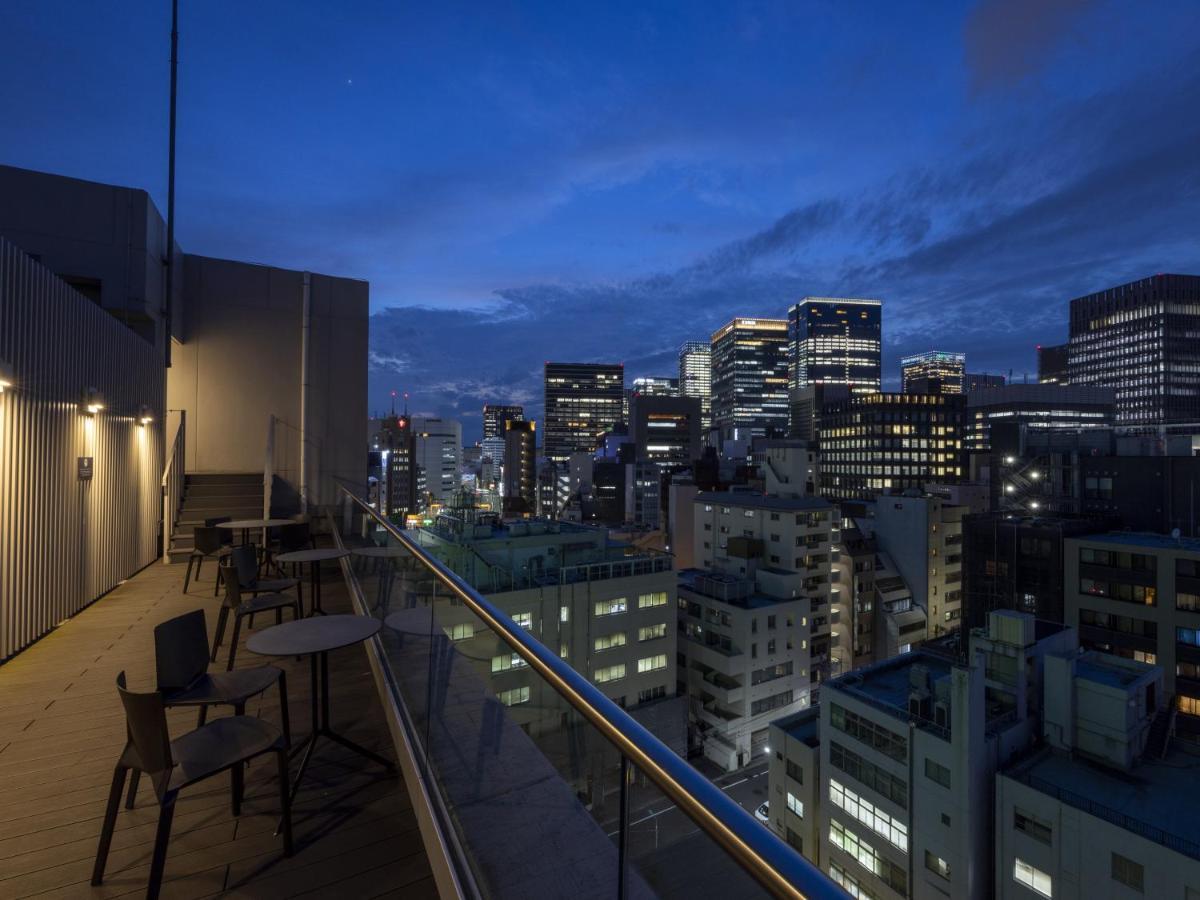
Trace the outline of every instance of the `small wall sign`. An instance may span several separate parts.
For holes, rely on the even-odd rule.
[[[80,480],[91,480],[93,473],[93,463],[94,457],[77,457],[77,478]]]

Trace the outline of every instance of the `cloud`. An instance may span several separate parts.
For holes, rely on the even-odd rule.
[[[703,338],[734,314],[783,316],[789,303],[807,294],[880,297],[885,301],[885,380],[890,382],[898,355],[932,346],[965,351],[972,371],[1022,371],[1033,368],[1033,345],[1064,338],[1068,298],[1155,272],[1200,269],[1200,250],[1192,239],[1200,197],[1200,127],[1186,110],[1200,108],[1200,77],[1166,70],[1160,77],[1084,101],[1041,110],[1038,118],[995,123],[991,131],[965,138],[973,153],[951,147],[946,156],[900,172],[876,186],[812,199],[744,237],[728,241],[678,267],[632,279],[538,282],[494,289],[466,311],[397,306],[372,318],[373,397],[388,385],[435,397],[438,409],[449,415],[472,416],[486,401],[526,403],[528,414],[541,417],[541,365],[546,359],[625,362],[627,377],[672,373],[681,341]],[[1010,136],[1031,131],[1038,133],[1037,150]]]
[[[968,16],[964,26],[964,51],[973,89],[978,90],[1015,83],[1037,72],[1045,65],[1063,40],[1080,22],[1089,9],[1096,5],[1095,0],[981,0]]]

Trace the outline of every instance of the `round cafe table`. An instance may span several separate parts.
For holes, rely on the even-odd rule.
[[[350,555],[350,551],[331,547],[329,548],[305,549],[279,554],[275,557],[276,564],[296,563],[309,564],[312,602],[312,608],[309,615],[326,615],[321,604],[321,591],[320,562],[343,558]]]
[[[242,531],[242,545],[249,544],[248,535],[251,529],[262,529],[262,545],[266,547],[266,529],[291,524],[295,520],[285,519],[265,518],[267,519],[254,519],[234,520],[217,524],[218,528]]]
[[[385,568],[379,579],[375,609],[383,608],[385,615],[390,603],[391,590],[394,578],[396,560],[411,556],[411,552],[406,548],[394,545],[355,548],[351,552],[355,558],[384,560]]]
[[[310,735],[292,750],[293,755],[304,748],[304,755],[290,790],[294,799],[319,736],[325,737],[391,770],[395,767],[390,761],[334,731],[330,724],[330,709],[328,659],[329,652],[365,641],[380,631],[381,624],[378,620],[362,616],[340,615],[301,619],[270,627],[251,636],[245,645],[251,653],[273,657],[309,656],[311,661],[311,713],[312,729]]]

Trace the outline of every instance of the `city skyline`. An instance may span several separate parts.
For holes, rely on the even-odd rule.
[[[1188,232],[1197,202],[1200,81],[1189,64],[1197,48],[1187,3],[1163,3],[1150,18],[1132,3],[1022,3],[1027,30],[1006,29],[1004,4],[988,2],[886,15],[751,7],[595,13],[567,20],[514,9],[385,16],[369,30],[358,20],[332,21],[316,3],[239,10],[237,35],[221,25],[235,11],[223,3],[182,6],[178,238],[200,253],[355,275],[372,283],[370,409],[386,410],[390,390],[411,391],[414,411],[460,419],[467,440],[478,438],[483,402],[518,403],[539,421],[543,360],[624,361],[629,377],[670,374],[681,342],[704,337],[733,316],[780,316],[804,295],[879,296],[889,310],[883,350],[884,389],[895,389],[898,359],[936,343],[966,351],[974,371],[1035,375],[1035,346],[1065,342],[1069,300],[1160,272],[1196,272],[1200,256]],[[12,12],[0,41],[0,70],[8,83],[29,85],[0,101],[10,132],[4,163],[144,189],[165,207],[165,3],[124,18],[50,1]],[[331,125],[294,140],[296,109]],[[86,143],[61,127],[65,117],[88,132]],[[319,52],[298,52],[315,32],[324,35]]]

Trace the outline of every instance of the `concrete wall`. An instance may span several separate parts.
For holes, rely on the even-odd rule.
[[[162,348],[161,310],[165,286],[166,226],[145,191],[10,167],[0,165],[0,234],[71,284],[75,284],[117,318],[125,319],[147,341]],[[176,307],[180,302],[180,292],[176,290]]]
[[[302,285],[302,272],[190,255],[183,259],[184,292],[187,299],[168,383],[168,407],[187,411],[187,463],[189,473],[263,472],[269,414],[283,420],[276,432],[276,466],[290,483],[299,484],[301,399]],[[366,462],[362,428],[367,419],[366,372],[368,317],[368,286],[365,282],[314,274],[311,278],[311,321],[309,354],[308,457],[310,501],[319,505],[332,503],[336,497],[334,476],[365,482]]]
[[[0,393],[0,661],[24,647],[141,568],[157,559],[163,461],[164,375],[159,351],[11,244],[0,237],[0,357],[12,386]],[[85,388],[97,388],[106,408],[92,417],[80,411]],[[77,458],[92,457],[92,478],[78,479]],[[153,421],[142,426],[138,411],[147,405]]]

